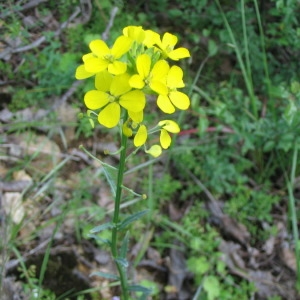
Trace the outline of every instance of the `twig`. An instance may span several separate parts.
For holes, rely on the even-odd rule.
[[[45,36],[40,37],[40,38],[28,45],[14,49],[12,49],[11,53],[15,53],[24,52],[30,50],[37,47],[47,40]],[[54,36],[58,36],[61,32],[62,30],[66,28],[71,21],[75,19],[80,12],[81,11],[79,7],[76,7],[75,11],[74,12],[67,21],[61,24],[60,28],[56,31],[55,30]]]
[[[108,39],[110,30],[113,25],[114,20],[118,11],[118,7],[114,6],[116,7],[113,7],[110,14],[110,18],[106,28],[104,32],[102,34],[102,39],[106,41]]]
[[[10,15],[11,13],[24,11],[37,6],[41,3],[49,1],[47,0],[33,0],[28,3],[25,4],[21,7],[16,7],[15,9],[5,12],[1,14],[0,15],[0,19],[2,19]]]

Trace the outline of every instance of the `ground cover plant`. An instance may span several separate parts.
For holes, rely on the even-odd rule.
[[[298,1],[222,1],[136,1],[14,1],[0,4],[0,87],[0,127],[1,265],[1,299],[149,299],[297,299],[299,295],[300,268],[298,232],[299,198],[298,162],[300,81],[299,76],[299,23],[300,9]],[[115,201],[112,191],[117,171],[124,157],[119,128],[94,105],[97,98],[87,98],[95,88],[93,77],[79,82],[74,75],[84,53],[88,53],[91,41],[102,40],[111,48],[120,35],[137,37],[142,31],[127,26],[141,26],[163,36],[166,31],[178,37],[177,47],[187,48],[191,57],[169,63],[178,67],[174,74],[183,73],[184,86],[172,86],[190,98],[190,105],[173,113],[161,100],[156,107],[158,89],[150,96],[148,110],[143,117],[130,111],[131,106],[123,103],[135,121],[120,131],[128,134],[128,153],[135,153],[126,160],[127,170],[124,175],[121,202]],[[162,120],[172,120],[172,144],[157,157],[135,149],[145,143],[146,130],[162,121],[161,110],[172,114]],[[144,91],[140,86],[148,74],[148,57],[156,54],[148,49],[139,59],[137,70],[133,68],[138,56],[129,62],[129,71],[136,75],[131,82],[133,90]],[[147,143],[171,143],[165,131],[162,138],[149,134]],[[126,229],[123,240],[114,239],[120,227],[114,225],[120,219]],[[106,75],[95,84],[100,90],[111,75]],[[86,113],[86,107],[97,112],[92,127],[93,112]],[[113,229],[114,248],[111,255],[111,236]],[[90,64],[90,75],[99,72]],[[126,280],[119,278],[118,269],[123,274]],[[121,206],[116,218],[116,204]],[[131,51],[139,49],[130,45]]]

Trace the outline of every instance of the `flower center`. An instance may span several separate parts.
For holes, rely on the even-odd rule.
[[[111,63],[115,62],[114,61],[114,56],[110,54],[108,54],[104,56],[104,59]]]
[[[115,102],[116,98],[115,96],[111,95],[109,95],[109,101],[110,103]]]

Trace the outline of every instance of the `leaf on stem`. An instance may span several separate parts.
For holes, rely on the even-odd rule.
[[[94,271],[96,272],[92,272],[90,275],[90,277],[93,276],[97,276],[107,278],[105,279],[119,280],[119,277],[116,275],[108,273],[101,272],[99,271]]]
[[[104,239],[96,235],[92,234],[88,234],[87,236],[94,239],[99,242],[109,246],[110,248],[111,246],[111,241],[107,239]]]
[[[152,289],[150,289],[140,285],[130,285],[129,287],[128,285],[128,290],[134,292],[141,292],[145,294],[150,295],[152,293]]]
[[[91,233],[97,233],[104,230],[113,228],[115,226],[110,222],[106,223],[105,223],[101,225],[97,226],[90,230]]]
[[[122,242],[120,250],[120,257],[125,258],[126,258],[127,253],[128,249],[129,237],[129,232],[127,232]]]
[[[127,268],[129,265],[128,261],[127,260],[127,259],[120,257],[116,258],[115,257],[115,262],[122,266],[123,268]]]
[[[139,219],[147,213],[149,212],[149,210],[146,210],[139,212],[132,215],[128,217],[122,221],[119,227],[119,229],[123,229],[130,224],[135,221]]]

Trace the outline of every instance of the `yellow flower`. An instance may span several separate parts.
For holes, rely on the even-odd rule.
[[[125,73],[127,68],[127,64],[118,60],[120,58],[130,49],[132,42],[128,37],[124,36],[119,36],[116,40],[114,44],[111,49],[109,48],[103,40],[95,40],[90,43],[89,46],[92,52],[83,57],[84,65],[86,73],[95,74],[102,71],[107,69],[109,73],[116,75]]]
[[[128,37],[134,41],[139,42],[137,43],[143,44],[148,48],[152,47],[152,46],[160,41],[160,37],[159,34],[151,30],[143,30],[142,26],[128,26],[123,29],[123,32],[124,36]]]
[[[185,86],[182,79],[183,75],[183,72],[181,68],[177,66],[172,66],[168,72],[167,77],[166,84],[168,88],[168,92],[165,94],[161,94],[158,96],[157,103],[158,107],[164,112],[170,114],[175,112],[175,107],[182,110],[186,110],[190,105],[190,101],[189,97],[185,94],[181,92],[177,91],[177,88],[181,88]]]
[[[158,125],[161,126],[160,141],[162,148],[166,149],[169,148],[169,147],[171,143],[171,138],[169,134],[169,132],[173,133],[177,133],[180,132],[180,129],[178,125],[175,121],[169,120],[163,120],[159,122]]]
[[[156,62],[151,71],[151,60],[150,56],[146,54],[142,54],[137,57],[136,62],[136,66],[138,74],[133,75],[129,80],[129,84],[133,87],[138,89],[142,89],[147,84],[151,89],[159,94],[167,94],[168,90],[165,83],[167,74],[169,70],[168,63],[164,60],[160,60]]]
[[[140,43],[141,43],[144,41],[145,37],[145,32],[142,28],[142,26],[128,26],[124,28],[123,31],[124,36],[125,36],[131,39]]]
[[[158,145],[155,145],[151,146],[149,150],[145,150],[146,153],[148,153],[154,157],[156,157],[160,156],[162,152],[162,148]]]
[[[108,128],[115,127],[119,122],[121,115],[121,107],[133,113],[133,117],[135,114],[140,116],[140,112],[144,109],[146,101],[144,93],[138,90],[132,90],[128,82],[130,76],[126,73],[118,76],[113,76],[106,71],[104,71],[96,75],[95,84],[97,90],[91,90],[85,94],[84,101],[87,107],[92,110],[102,109],[101,110],[98,115],[98,119],[99,123]]]
[[[171,34],[167,32],[163,36],[162,40],[160,40],[156,43],[159,48],[161,49],[163,57],[165,58],[169,58],[176,61],[183,58],[190,57],[190,54],[187,48],[185,48],[181,47],[174,50],[174,48],[178,41],[178,38],[174,35]]]

